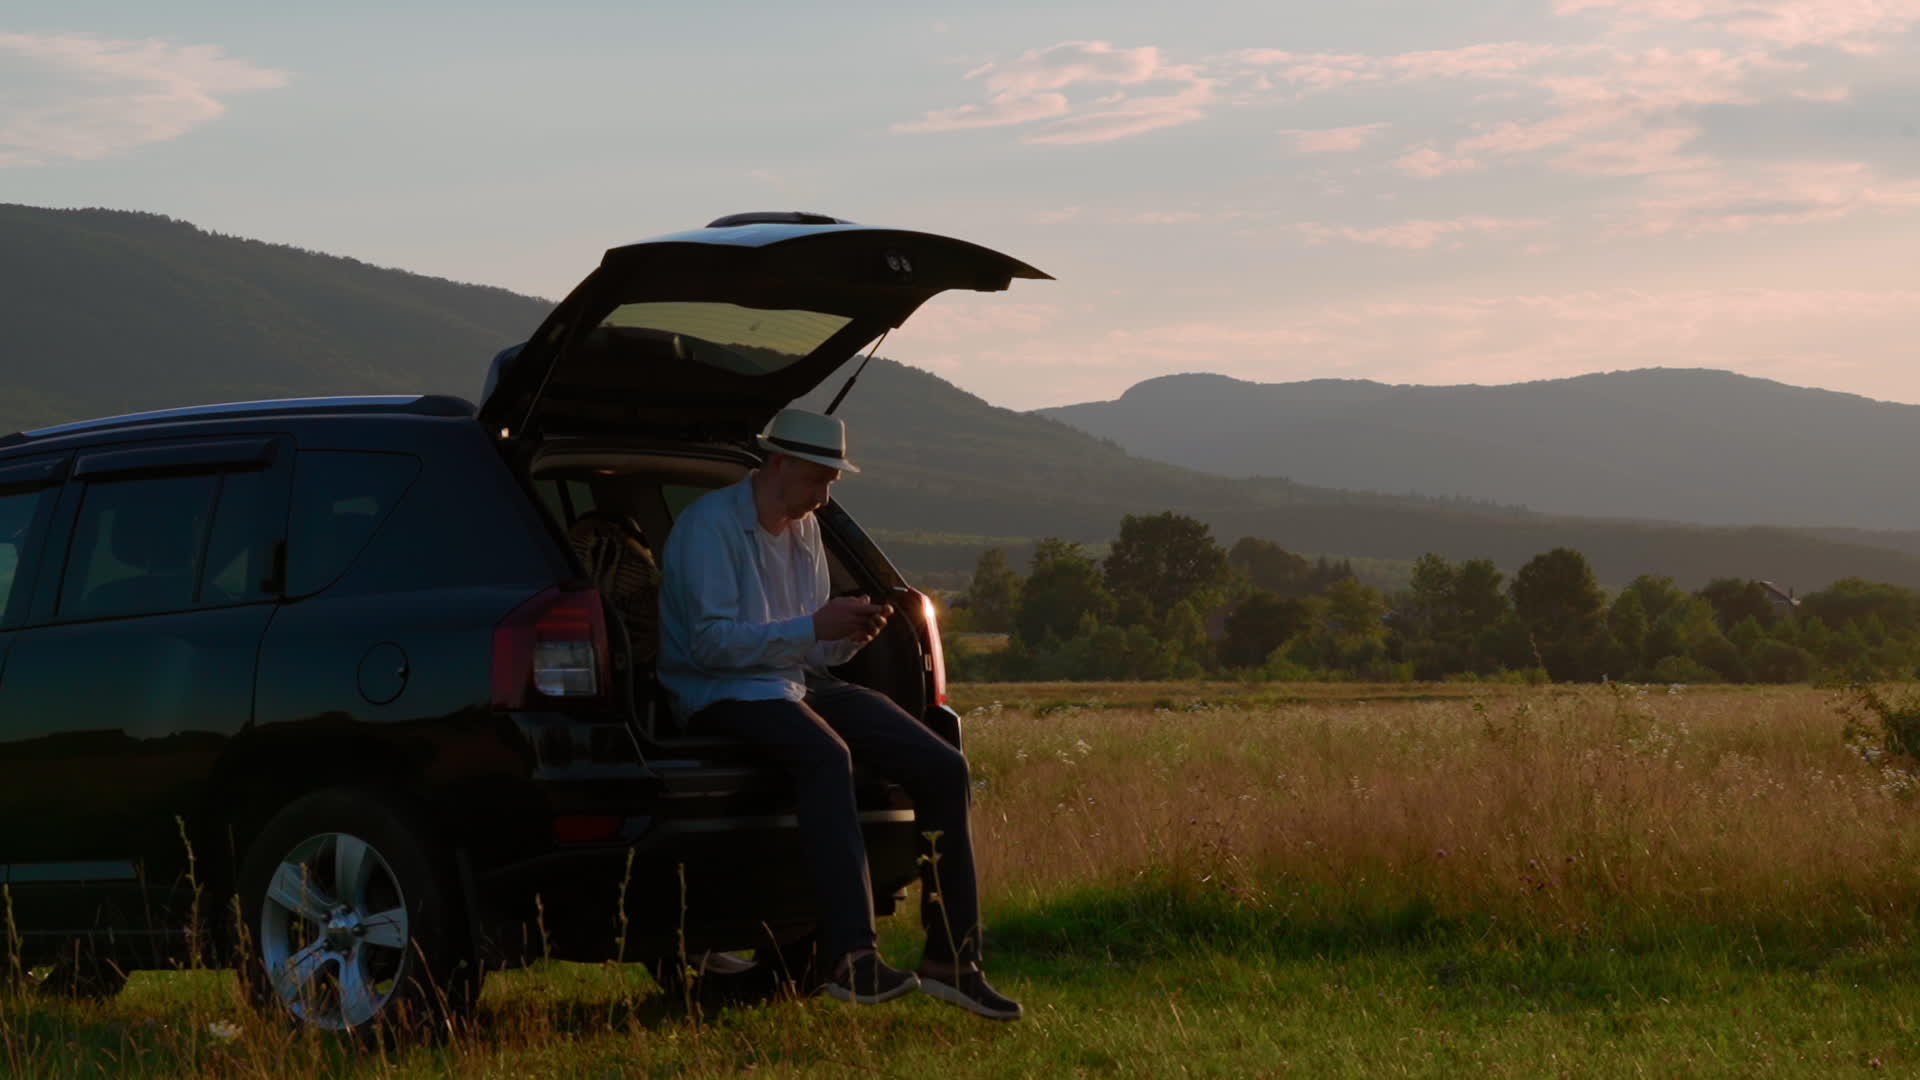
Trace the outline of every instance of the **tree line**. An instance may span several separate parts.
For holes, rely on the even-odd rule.
[[[1433,680],[1467,678],[1537,681],[1786,682],[1912,678],[1920,669],[1920,592],[1852,577],[1796,599],[1760,581],[1725,576],[1689,593],[1666,576],[1641,575],[1613,594],[1600,586],[1584,554],[1563,546],[1532,557],[1510,579],[1488,559],[1454,562],[1430,553],[1416,561],[1407,587],[1386,593],[1362,583],[1344,562],[1308,559],[1267,540],[1249,536],[1224,549],[1203,522],[1172,512],[1146,516],[1126,515],[1105,559],[1097,559],[1078,544],[1052,537],[1039,542],[1023,577],[997,548],[981,554],[965,594],[954,602],[948,629],[1006,633],[1006,648],[986,652],[955,636],[947,649],[954,678],[978,680],[1170,679],[1218,676],[1282,680]]]

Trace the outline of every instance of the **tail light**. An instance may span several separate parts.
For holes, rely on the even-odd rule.
[[[922,611],[928,637],[927,660],[930,673],[933,699],[937,705],[949,705],[943,647],[936,606],[930,596],[921,593]]]
[[[604,701],[609,687],[610,654],[602,599],[596,589],[564,589],[556,586],[541,592],[508,614],[496,627],[493,640],[492,703],[496,709],[516,709],[540,702]]]

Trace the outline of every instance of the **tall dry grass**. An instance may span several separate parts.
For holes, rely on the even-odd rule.
[[[1233,904],[1269,912],[1294,925],[1336,926],[1357,912],[1419,909],[1434,918],[1535,934],[1656,936],[1674,927],[1713,925],[1729,933],[1812,934],[1817,937],[1905,934],[1920,896],[1920,816],[1913,775],[1895,761],[1869,761],[1844,743],[1836,696],[1809,688],[1719,693],[1618,685],[1426,702],[1318,703],[1269,707],[972,709],[967,721],[978,789],[978,847],[989,894],[1026,907],[1071,886],[1124,887],[1150,879],[1214,891]]]
[[[861,1011],[813,1001],[688,1018],[634,966],[549,965],[492,979],[478,1018],[439,1042],[380,1044],[299,1031],[251,1013],[230,973],[140,974],[122,997],[98,1004],[57,1002],[0,984],[0,1075],[30,1077],[328,1077],[918,1074],[981,1075],[1348,1073],[1535,1075],[1577,1041],[1572,1061],[1687,1072],[1686,1061],[1763,1072],[1777,1047],[1725,1043],[1726,1032],[1769,1028],[1748,1009],[1771,1009],[1775,1029],[1824,1009],[1802,1056],[1827,1062],[1886,1046],[1909,1028],[1914,991],[1885,974],[1911,970],[1908,935],[1920,883],[1914,778],[1899,764],[1848,749],[1833,697],[1811,689],[1684,691],[1615,687],[1457,690],[1437,701],[1338,701],[1353,688],[1313,688],[1304,702],[1117,706],[1122,690],[1092,692],[1093,708],[1042,706],[1057,690],[1021,691],[1023,706],[969,709],[968,743],[979,789],[975,817],[997,981],[1029,998],[1030,1019],[1003,1029],[924,1001]],[[1726,988],[1788,964],[1748,965],[1747,954],[1809,946],[1825,957],[1862,945],[1841,981],[1775,980],[1756,998]],[[1367,946],[1380,930],[1435,934],[1435,947],[1342,958],[1342,941]],[[1688,1013],[1629,991],[1651,973],[1666,993],[1703,998]],[[884,928],[890,955],[910,958],[910,914]],[[1190,701],[1208,688],[1129,690],[1138,700]],[[1161,954],[1154,964],[1115,963],[1115,953],[1140,940]],[[1676,948],[1632,955],[1584,945],[1659,945],[1667,934]],[[1304,933],[1312,948],[1261,950]],[[1190,948],[1184,931],[1229,931]],[[1592,1010],[1539,1008],[1540,1001],[1593,1004]],[[1421,1032],[1448,1044],[1422,1058]]]

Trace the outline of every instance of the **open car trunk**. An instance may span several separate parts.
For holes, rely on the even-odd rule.
[[[531,464],[532,487],[561,533],[576,536],[595,530],[615,530],[658,562],[675,519],[695,498],[741,479],[753,464],[743,452],[719,445],[696,449],[581,443],[547,445]],[[608,605],[611,643],[616,651],[616,691],[649,760],[725,751],[733,742],[684,731],[654,675],[657,658],[657,588],[641,580],[595,581]],[[833,674],[885,694],[913,716],[921,716],[929,705],[927,669],[916,612],[900,609],[882,634]],[[905,584],[843,511],[831,504],[818,513],[834,591],[887,596]]]
[[[865,345],[902,323],[929,298],[948,289],[1003,291],[1014,278],[1047,278],[1044,273],[1016,259],[964,241],[920,232],[816,221],[718,225],[612,249],[525,343],[496,356],[480,404],[480,419],[503,438],[527,442],[561,435],[743,443],[759,432],[779,409],[815,388]]]

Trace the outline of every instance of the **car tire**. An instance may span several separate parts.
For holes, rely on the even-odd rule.
[[[263,1012],[290,1018],[300,1025],[328,1030],[445,1029],[471,1013],[483,976],[462,931],[463,910],[454,867],[421,815],[392,797],[360,789],[334,788],[307,794],[274,814],[247,848],[240,878],[243,950],[238,965],[250,997]]]

